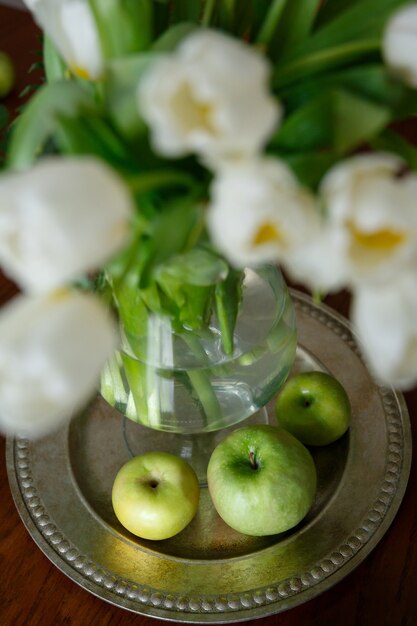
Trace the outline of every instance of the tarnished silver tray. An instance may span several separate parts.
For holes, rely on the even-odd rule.
[[[262,538],[248,538],[229,529],[215,513],[206,489],[202,490],[199,512],[188,528],[172,539],[160,542],[141,541],[122,529],[112,512],[110,496],[112,483],[117,470],[129,457],[129,440],[132,436],[122,418],[98,399],[68,426],[54,435],[35,442],[15,438],[7,440],[7,463],[10,484],[17,508],[30,534],[51,561],[75,582],[104,600],[138,613],[175,621],[203,623],[228,623],[274,614],[304,602],[332,586],[355,568],[383,536],[395,516],[405,490],[411,462],[411,439],[408,413],[402,395],[376,385],[361,358],[348,323],[328,308],[316,305],[306,296],[292,292],[297,312],[299,344],[295,369],[324,369],[336,376],[347,389],[353,408],[352,424],[348,434],[334,444],[314,451],[319,483],[317,498],[308,516],[299,526],[285,534]],[[145,429],[148,440],[152,445],[153,432]]]

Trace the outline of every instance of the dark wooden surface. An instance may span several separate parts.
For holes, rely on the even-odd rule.
[[[309,602],[285,613],[249,622],[258,626],[369,626],[417,626],[417,462],[414,460],[408,488],[400,509],[392,525],[376,548],[355,571],[331,589]],[[25,529],[14,506],[7,480],[4,453],[4,439],[0,438],[0,626],[58,626],[62,625],[125,626],[129,625],[146,626],[165,622],[132,614],[108,604],[79,587],[59,571],[37,547]],[[0,7],[0,48],[9,53],[13,58],[17,69],[18,81],[15,91],[5,102],[13,113],[20,105],[19,93],[27,83],[32,81],[27,72],[32,63],[38,60],[39,35],[28,14]],[[417,389],[406,394],[414,438],[417,436]],[[16,289],[0,275],[0,304],[14,295]],[[346,315],[348,311],[348,298],[340,294],[329,299],[329,304]]]

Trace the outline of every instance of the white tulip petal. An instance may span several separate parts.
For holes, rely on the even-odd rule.
[[[81,274],[98,268],[125,243],[129,234],[129,221],[133,211],[133,205],[127,187],[114,171],[102,162],[89,157],[79,158],[68,158],[51,157],[42,160],[30,170],[0,176],[0,261],[6,272],[30,293],[46,292],[57,287]]]
[[[70,291],[65,291],[46,296],[29,297],[21,295],[1,310],[0,315],[0,430],[6,434],[33,437],[41,436],[57,428],[85,404],[93,394],[98,383],[101,370],[117,345],[118,337],[115,323],[99,300],[93,295]]]
[[[341,245],[339,252],[346,268],[344,272],[347,284],[354,285],[364,282],[387,280],[390,276],[394,277],[398,271],[416,262],[417,238],[417,213],[415,209],[415,201],[417,190],[417,174],[409,172],[405,173],[404,162],[396,156],[384,154],[354,156],[332,168],[322,181],[320,192],[326,215],[326,228],[339,234]]]
[[[389,21],[384,34],[382,50],[385,61],[389,67],[411,87],[417,87],[417,5],[415,3],[404,7],[397,11]]]
[[[292,279],[305,285],[313,291],[328,292],[339,290],[345,286],[349,277],[347,265],[341,251],[345,246],[345,233],[339,230],[327,228],[323,223],[319,231],[311,232],[311,237],[305,241],[304,245],[294,248],[285,258],[285,268]]]
[[[369,180],[383,181],[391,178],[404,167],[404,162],[395,155],[383,153],[373,153],[358,155],[342,161],[331,168],[322,180],[320,191],[329,212],[327,216],[333,222],[342,222],[351,214],[353,201],[359,196],[357,188],[361,189],[361,185],[367,185]]]
[[[364,352],[375,375],[382,383],[405,389],[410,388],[417,383],[417,273],[410,272],[399,276],[394,283],[377,286],[369,286],[356,290],[354,297],[352,309],[352,319],[359,336]]]
[[[95,22],[93,13],[88,0],[24,0],[39,25],[49,36],[74,74],[86,78],[97,79],[103,73],[104,59],[99,38],[98,30]]]
[[[318,225],[318,215],[311,196],[299,186],[289,169],[281,162],[276,159],[262,158],[248,161],[238,162],[223,169],[215,178],[211,191],[211,202],[207,211],[206,219],[211,238],[218,249],[237,267],[253,266],[268,262],[282,261],[295,248],[302,245],[311,237]]]
[[[181,156],[194,152],[215,163],[218,158],[237,158],[254,154],[263,147],[277,125],[281,114],[281,107],[269,92],[269,65],[266,59],[242,42],[219,32],[208,30],[201,30],[187,37],[172,55],[167,55],[154,62],[140,84],[138,94],[140,111],[151,128],[155,150],[169,157]]]

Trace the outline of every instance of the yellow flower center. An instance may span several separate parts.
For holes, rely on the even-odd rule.
[[[71,290],[67,287],[58,287],[50,293],[50,300],[55,303],[66,299],[71,295]]]
[[[216,134],[216,129],[213,120],[214,106],[210,103],[200,101],[195,95],[190,85],[185,82],[179,87],[172,100],[172,105],[179,118],[183,120],[186,124],[188,131],[203,129],[210,134]]]
[[[259,227],[253,239],[253,245],[257,246],[269,243],[276,243],[283,244],[284,240],[282,235],[275,225],[269,222],[266,222]]]
[[[384,228],[373,231],[364,231],[350,223],[348,226],[353,238],[355,242],[363,247],[377,251],[389,251],[399,246],[405,241],[406,237],[405,233],[403,232],[388,228]]]
[[[83,67],[77,66],[73,66],[71,69],[72,73],[79,78],[86,80],[90,80],[90,75],[87,69]]]

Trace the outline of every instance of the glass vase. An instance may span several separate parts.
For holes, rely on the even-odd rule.
[[[122,347],[108,364],[102,375],[101,393],[105,400],[128,418],[141,425],[158,431],[186,435],[202,434],[227,428],[241,422],[261,409],[277,392],[287,377],[295,357],[296,345],[295,313],[289,293],[280,271],[273,266],[258,270],[245,270],[241,302],[234,333],[234,348],[230,355],[223,351],[219,325],[214,313],[205,328],[196,331],[188,330],[179,333],[174,331],[169,317],[150,313],[146,321],[146,334],[132,337],[122,328]]]

